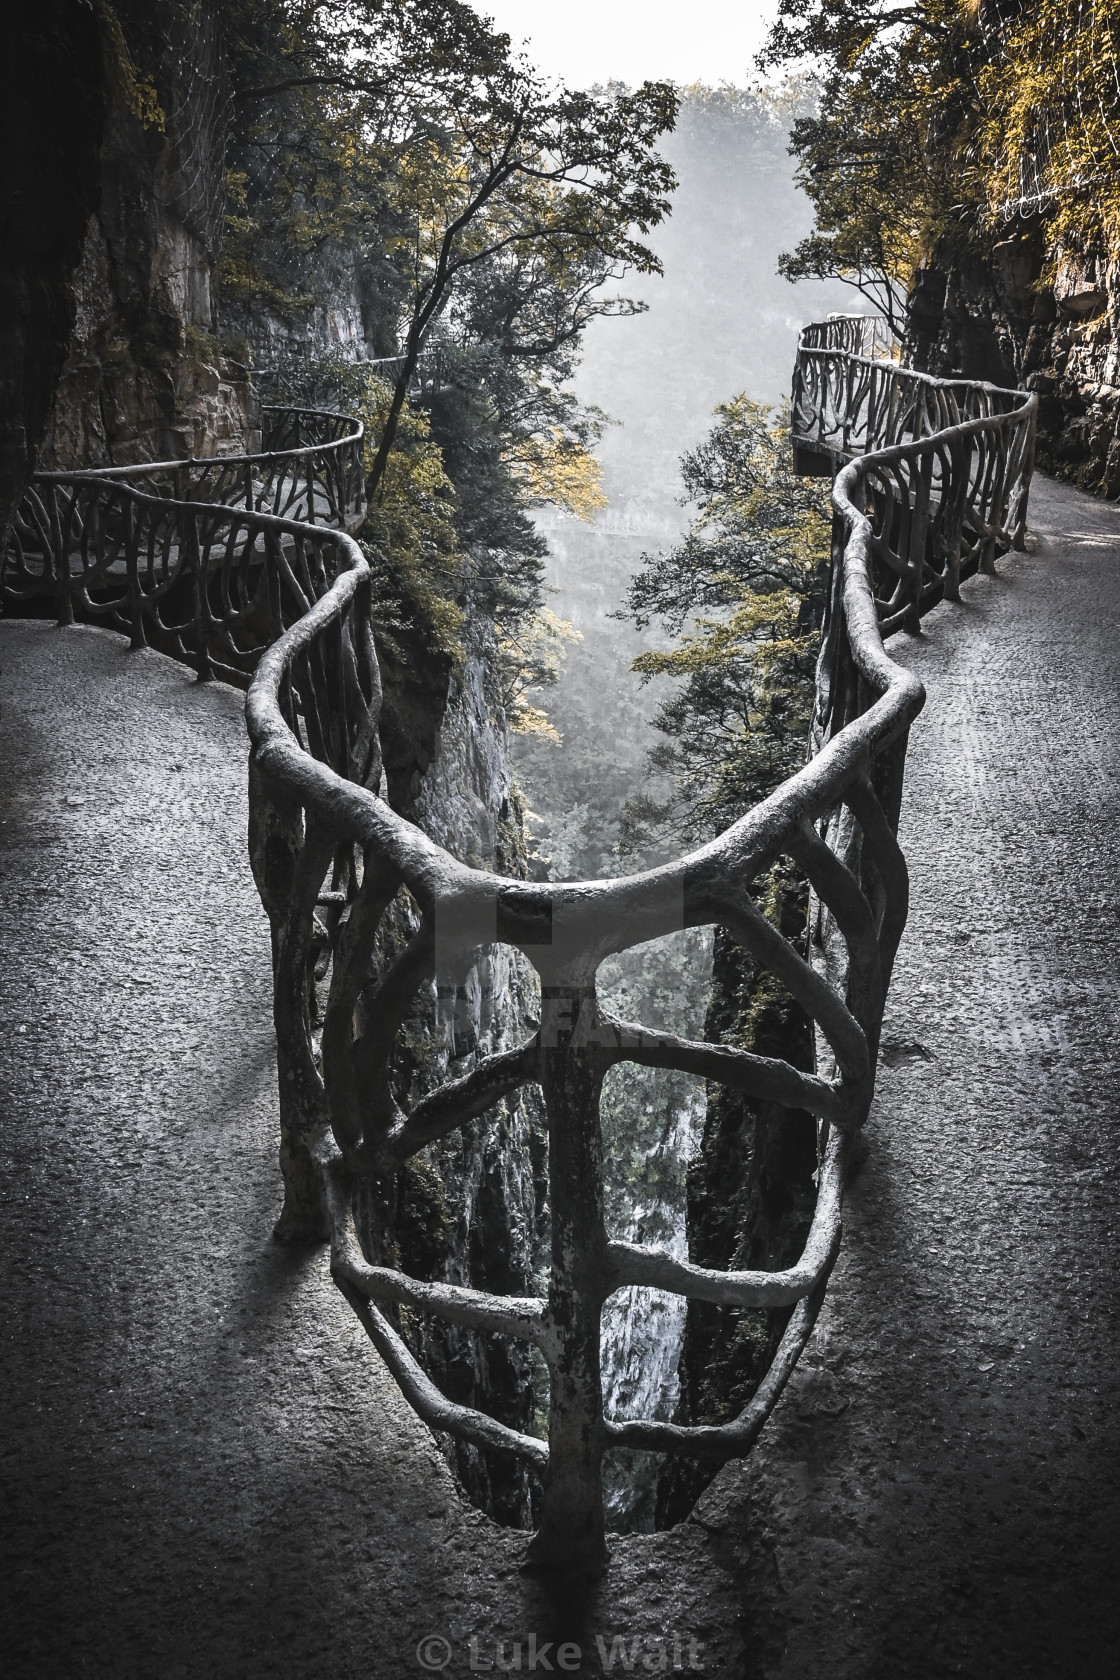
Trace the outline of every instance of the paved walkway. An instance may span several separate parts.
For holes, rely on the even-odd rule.
[[[723,1474],[700,1511],[740,1569],[753,1675],[795,1680],[924,1680],[959,1674],[982,1680],[1100,1680],[1120,1672],[1120,1413],[1118,1140],[1120,1116],[1120,510],[1043,480],[1033,490],[1030,553],[1001,560],[999,579],[973,579],[960,606],[939,607],[918,639],[896,638],[892,651],[925,681],[930,699],[914,730],[902,829],[912,877],[912,911],[890,997],[880,1088],[869,1130],[870,1154],[850,1197],[842,1256],[814,1343],[754,1461]]]
[[[598,1638],[698,1638],[712,1663],[734,1671],[738,1633],[728,1597],[712,1610],[710,1543],[698,1528],[621,1545],[604,1586],[586,1605],[552,1604],[520,1569],[525,1537],[498,1529],[460,1500],[431,1436],[402,1401],[327,1275],[324,1251],[286,1251],[270,1239],[280,1200],[268,934],[247,864],[243,697],[103,631],[0,622],[0,1272],[3,1441],[0,1460],[0,1674],[24,1680],[87,1674],[113,1680],[403,1680],[423,1673],[415,1649],[427,1634],[449,1641],[448,1675],[468,1674],[472,1634],[484,1659],[496,1642],[573,1640],[594,1655]]]
[[[1116,1159],[1118,945],[1120,510],[1041,484],[1033,498],[1037,541],[897,645],[927,682],[931,700],[916,728],[904,821],[915,899],[892,998],[870,1156],[852,1193],[845,1249],[817,1338],[753,1461],[722,1473],[691,1524],[617,1545],[606,1585],[584,1606],[550,1604],[519,1568],[523,1542],[462,1505],[430,1437],[400,1401],[326,1277],[322,1253],[282,1251],[269,1238],[278,1203],[267,937],[245,859],[244,740],[239,696],[96,630],[0,623],[0,1049],[4,1344],[0,1660],[5,1675],[399,1680],[422,1672],[415,1646],[428,1633],[450,1642],[449,1676],[516,1640],[575,1639],[596,1675],[595,1637],[639,1639],[638,1671],[660,1633],[686,1672],[694,1638],[706,1673],[788,1680],[1102,1678],[1114,1671],[1117,1593]]]

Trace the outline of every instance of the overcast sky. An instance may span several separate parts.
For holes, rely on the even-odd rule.
[[[648,79],[667,79],[683,84],[699,81],[715,85],[725,81],[741,86],[755,78],[754,59],[777,9],[778,0],[471,0],[478,13],[491,16],[498,28],[510,34],[516,47],[524,42],[528,56],[540,70],[578,88],[617,78],[632,85]]]

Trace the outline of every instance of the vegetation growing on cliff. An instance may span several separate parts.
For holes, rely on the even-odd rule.
[[[626,839],[635,845],[653,824],[665,824],[689,838],[702,839],[727,826],[801,764],[805,753],[830,526],[827,495],[820,482],[794,474],[785,419],[742,394],[717,408],[717,421],[705,442],[681,459],[686,498],[699,506],[684,543],[649,557],[631,585],[625,606],[641,629],[657,619],[674,642],[668,649],[643,652],[633,664],[644,679],[677,678],[676,690],[660,705],[654,721],[664,740],[651,756],[652,767],[673,777],[674,791],[666,802],[635,798],[628,803]]]
[[[436,558],[420,610],[443,643],[464,600],[511,631],[539,608],[542,543],[527,514],[546,499],[586,512],[598,504],[590,450],[599,426],[567,389],[584,327],[599,316],[634,313],[640,306],[614,289],[627,272],[655,272],[659,266],[644,237],[666,212],[674,177],[653,147],[675,116],[676,97],[666,83],[591,95],[553,87],[510,51],[510,42],[459,0],[238,0],[228,9],[235,97],[223,279],[228,309],[292,318],[312,307],[315,277],[344,271],[360,296],[364,344],[381,358],[368,473],[372,525],[396,533],[415,485],[414,535],[445,519],[455,533],[457,568],[441,532],[419,547]],[[416,469],[420,437],[438,448],[452,497]],[[389,466],[404,449],[408,470]]]
[[[791,140],[802,184],[816,208],[817,229],[782,260],[788,277],[834,275],[850,281],[900,328],[905,322],[905,298],[919,266],[937,247],[972,242],[984,248],[998,239],[1008,217],[1038,216],[1049,257],[1067,249],[1120,255],[1120,19],[1111,0],[1086,0],[1075,8],[1066,0],[924,0],[783,0],[763,60],[769,69],[811,63],[821,76],[820,110],[795,122]]]
[[[702,839],[734,822],[803,762],[807,744],[830,530],[827,488],[794,474],[786,418],[741,394],[720,406],[708,438],[682,460],[682,480],[698,510],[683,543],[646,560],[630,587],[626,606],[640,628],[659,621],[672,645],[640,655],[634,664],[645,680],[675,679],[675,689],[654,718],[665,739],[650,757],[673,781],[668,800],[631,799],[626,816],[631,844],[666,826],[685,838]],[[794,1114],[717,1085],[709,1087],[703,1133],[687,1171],[688,1258],[713,1268],[781,1267],[800,1251],[812,1212],[816,1130],[810,1116]],[[723,1422],[742,1409],[767,1366],[788,1315],[689,1303],[681,1360],[678,1419],[689,1424]],[[809,1021],[782,986],[726,933],[718,930],[704,1038],[811,1067],[812,1047]],[[794,941],[804,936],[807,903],[805,884],[786,859],[754,887],[763,912]],[[656,1500],[660,1524],[685,1516],[711,1473],[685,1460],[673,1461],[663,1471]]]

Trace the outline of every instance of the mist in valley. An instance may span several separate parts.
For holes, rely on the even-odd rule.
[[[557,684],[530,697],[547,712],[560,740],[514,736],[515,769],[528,804],[537,875],[558,880],[627,873],[680,849],[669,835],[644,852],[619,846],[627,801],[660,788],[646,759],[658,736],[650,720],[664,694],[664,679],[643,686],[630,663],[657,638],[617,616],[643,554],[671,547],[689,527],[690,508],[680,505],[679,457],[707,435],[716,405],[741,392],[777,407],[788,395],[799,329],[833,310],[858,310],[856,295],[840,284],[789,283],[778,274],[778,262],[813,226],[810,205],[794,184],[787,137],[801,94],[697,87],[685,94],[675,132],[663,144],[679,179],[671,219],[652,235],[664,275],[631,277],[627,291],[648,306],[634,318],[596,320],[587,331],[575,388],[581,400],[610,416],[598,450],[608,505],[590,524],[549,509],[538,520],[549,541],[549,608],[575,630]],[[609,1223],[616,1236],[665,1246],[685,1257],[685,1174],[705,1118],[702,1081],[622,1064],[609,1074],[603,1105]],[[609,1415],[671,1417],[677,1402],[677,1366],[685,1319],[683,1299],[636,1288],[615,1296],[604,1313],[604,1394]],[[693,1037],[701,1036],[710,988],[710,932],[696,929],[613,960],[600,971],[600,992],[616,1014]],[[619,1527],[652,1527],[655,1491],[651,1456],[616,1454],[608,1466],[608,1511]]]
[[[642,554],[671,546],[687,529],[691,510],[680,505],[679,456],[706,436],[717,404],[740,392],[777,406],[788,396],[799,329],[833,310],[858,310],[859,298],[844,285],[786,281],[777,272],[779,256],[812,229],[812,209],[794,184],[787,134],[800,105],[794,92],[689,89],[673,132],[662,145],[679,178],[671,217],[650,239],[664,266],[663,276],[629,276],[625,289],[648,307],[632,319],[598,319],[588,328],[575,388],[580,399],[610,418],[597,451],[609,506],[590,524],[550,508],[538,517],[549,543],[550,608],[583,638],[570,644],[557,687],[535,694],[563,739],[559,746],[528,736],[513,738],[519,779],[536,814],[530,825],[553,880],[634,868],[618,859],[619,817],[626,800],[647,785],[646,754],[656,738],[649,724],[659,696],[656,683],[643,687],[629,665],[651,637],[616,617]]]

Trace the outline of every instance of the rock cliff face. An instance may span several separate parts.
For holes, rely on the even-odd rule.
[[[16,0],[6,14],[4,63],[0,78],[3,143],[0,147],[0,450],[0,542],[6,543],[7,525],[39,456],[57,381],[70,344],[76,307],[72,282],[86,228],[97,199],[104,114],[101,45],[93,12],[64,0]]]
[[[911,352],[915,365],[941,375],[957,374],[1030,389],[1040,393],[1038,465],[1109,497],[1120,496],[1120,264],[1108,262],[1103,255],[1066,253],[1047,266],[1038,222],[1020,223],[988,253],[973,252],[933,261],[920,271],[911,300]]]
[[[224,453],[258,446],[259,422],[247,369],[223,353],[214,335],[215,303],[212,285],[223,211],[225,93],[217,11],[210,5],[168,0],[152,5],[130,0],[102,10],[100,22],[106,108],[98,162],[99,192],[86,226],[73,285],[76,316],[40,464],[46,467],[81,467]]]
[[[744,1093],[723,1087],[710,1090],[701,1146],[689,1166],[687,1192],[688,1255],[692,1262],[720,1269],[778,1269],[792,1263],[802,1250],[812,1217],[816,1163],[815,1126],[811,1116],[748,1100]],[[689,1303],[679,1370],[677,1421],[690,1425],[727,1422],[745,1406],[766,1371],[788,1319],[789,1312],[723,1308],[693,1301]],[[715,939],[711,997],[703,1036],[809,1068],[812,1064],[811,1032],[805,1015],[778,982],[721,929]],[[715,1472],[713,1466],[679,1457],[666,1461],[657,1490],[657,1527],[682,1521]],[[790,940],[803,939],[807,907],[805,888],[791,872],[775,869],[766,880],[760,902]]]
[[[428,1150],[390,1185],[369,1184],[358,1210],[359,1229],[369,1252],[417,1274],[507,1294],[537,1293],[547,1248],[547,1141],[539,1103],[531,1086]],[[386,733],[388,790],[395,806],[459,859],[474,866],[516,875],[524,845],[521,806],[512,783],[504,730],[487,705],[485,656],[475,653],[457,674],[415,658],[402,665],[383,659],[389,708]],[[539,1013],[539,995],[529,967],[511,947],[481,947],[457,986],[432,981],[405,1027],[406,1052],[398,1065],[398,1085],[412,1096],[446,1077],[463,1076],[482,1057],[528,1038]],[[459,1403],[476,1406],[523,1432],[533,1432],[536,1403],[532,1359],[519,1343],[401,1314],[402,1326],[443,1392]],[[532,1489],[527,1471],[513,1459],[447,1441],[446,1454],[471,1497],[498,1519],[516,1527],[530,1524]],[[405,911],[401,933],[412,931]]]

